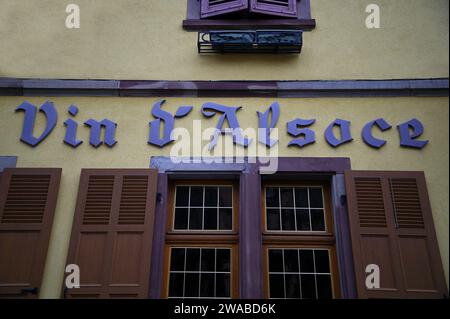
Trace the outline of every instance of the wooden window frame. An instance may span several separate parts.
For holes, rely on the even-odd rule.
[[[263,245],[263,265],[262,267],[264,276],[263,281],[263,291],[265,299],[269,299],[269,268],[268,249],[317,249],[328,250],[329,254],[330,268],[330,272],[332,285],[332,289],[333,299],[337,299],[341,298],[341,291],[339,277],[338,263],[336,249],[335,245],[320,245],[316,244],[312,245],[300,243],[269,243]]]
[[[334,299],[341,297],[340,276],[338,268],[338,263],[335,233],[334,228],[334,220],[332,211],[330,183],[327,181],[303,181],[271,180],[261,182],[261,203],[262,219],[261,228],[263,243],[263,263],[262,267],[263,273],[263,288],[264,298],[269,298],[269,292],[268,249],[273,248],[312,248],[329,249],[330,269]],[[323,191],[325,231],[268,231],[267,227],[265,199],[265,189],[272,186],[275,187],[316,187],[321,186]]]
[[[259,18],[251,19],[247,18],[239,19],[228,19],[225,17],[222,18],[219,16],[212,19],[201,19],[201,0],[187,0],[187,16],[185,20],[183,20],[183,29],[187,31],[202,31],[232,29],[291,29],[307,31],[314,29],[316,24],[315,20],[311,18],[310,0],[303,0],[297,1],[297,18],[287,17],[277,17]]]
[[[171,255],[170,253],[172,248],[199,248],[204,249],[227,248],[231,249],[231,258],[230,271],[231,279],[230,281],[231,285],[230,289],[231,299],[235,299],[239,298],[239,248],[237,243],[230,244],[224,243],[217,243],[213,244],[204,242],[192,243],[186,243],[180,242],[178,243],[174,243],[166,244],[164,251],[164,268],[163,277],[162,298],[168,298],[169,288],[170,260]],[[204,298],[197,298],[200,299],[206,299]]]
[[[165,227],[165,241],[163,257],[163,269],[161,298],[168,298],[169,286],[170,260],[170,254],[171,248],[187,248],[191,247],[200,248],[219,248],[223,247],[230,248],[232,252],[231,257],[232,261],[230,270],[231,274],[231,299],[239,298],[239,230],[239,199],[240,195],[239,188],[239,182],[233,180],[213,179],[183,179],[171,181],[168,186],[167,201],[167,219]],[[210,185],[217,186],[232,186],[232,230],[174,230],[175,194],[175,188],[182,185],[185,186],[206,186]]]

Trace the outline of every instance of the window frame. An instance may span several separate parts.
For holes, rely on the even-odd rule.
[[[230,19],[225,16],[221,17],[220,15],[213,17],[213,19],[205,18],[201,19],[201,0],[187,0],[187,15],[182,24],[184,30],[189,31],[208,31],[212,30],[247,29],[291,29],[307,31],[313,30],[316,25],[316,20],[311,18],[310,0],[303,0],[297,1],[297,18],[287,17],[274,17],[247,19],[249,18],[237,19]]]
[[[230,290],[230,299],[235,299],[239,298],[239,248],[237,243],[230,244],[228,243],[211,244],[210,242],[198,243],[185,243],[182,242],[178,243],[174,243],[166,244],[164,250],[164,260],[163,283],[161,299],[162,298],[168,299],[169,289],[170,264],[171,252],[171,248],[197,248],[208,249],[227,248],[231,249],[231,256],[230,273],[231,277],[230,282],[231,285]],[[210,298],[192,298],[188,297],[183,299],[208,299]],[[177,299],[179,298],[173,297],[172,299]],[[216,297],[214,298],[221,299],[220,297]]]

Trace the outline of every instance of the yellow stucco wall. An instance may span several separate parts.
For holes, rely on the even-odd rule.
[[[311,0],[312,17],[317,20],[317,29],[304,33],[304,48],[301,56],[265,55],[226,55],[198,56],[196,45],[197,33],[184,31],[181,26],[186,14],[186,0],[73,0],[69,1],[51,0],[0,0],[0,77],[53,78],[192,80],[251,80],[376,79],[448,77],[449,24],[449,0]],[[70,3],[79,4],[81,11],[81,29],[68,31],[65,26],[65,6]],[[365,7],[371,3],[379,4],[381,11],[381,29],[367,29],[364,22],[366,18]]]
[[[63,172],[42,287],[41,297],[50,298],[58,297],[62,283],[81,168],[148,168],[150,156],[169,155],[170,146],[161,149],[147,144],[149,130],[148,121],[153,120],[149,110],[157,98],[96,98],[80,97],[48,98],[0,97],[0,155],[18,155],[18,167],[63,167]],[[449,200],[449,145],[448,140],[449,124],[448,98],[356,98],[279,99],[281,114],[278,124],[280,139],[279,155],[284,156],[351,157],[352,169],[373,170],[416,170],[425,171],[439,244],[447,281],[449,276]],[[173,113],[179,105],[194,105],[194,110],[186,117],[176,121],[176,127],[192,128],[192,119],[202,119],[202,127],[216,126],[217,118],[208,119],[201,117],[200,108],[206,100],[229,105],[239,105],[244,107],[237,114],[242,128],[258,126],[256,111],[263,111],[275,100],[260,98],[217,98],[211,99],[169,98],[163,108]],[[24,115],[13,111],[24,99],[38,106],[46,100],[54,101],[59,113],[59,120],[57,126],[50,136],[34,149],[19,141]],[[106,117],[118,123],[117,145],[110,149],[105,146],[96,149],[88,144],[89,129],[80,124],[78,136],[84,143],[75,150],[62,143],[65,132],[63,122],[68,118],[67,109],[71,104],[76,104],[80,110],[76,118],[79,124],[90,118],[100,120]],[[291,138],[287,135],[285,123],[297,117],[314,118],[318,121],[311,128],[315,130],[317,142],[303,149],[285,147]],[[425,133],[422,138],[431,141],[422,151],[400,148],[396,125],[415,117],[425,125]],[[336,117],[352,121],[353,142],[333,150],[325,141],[323,135],[324,130]],[[365,123],[381,116],[394,126],[391,130],[376,135],[389,141],[381,150],[375,150],[362,143],[360,132]],[[39,115],[36,132],[40,132],[43,127],[42,115]]]

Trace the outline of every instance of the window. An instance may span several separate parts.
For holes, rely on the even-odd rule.
[[[281,181],[283,182],[267,182],[262,185],[263,229],[265,281],[265,292],[267,298],[285,299],[327,299],[339,297],[339,288],[337,276],[337,270],[330,202],[329,185],[325,182],[295,183]]]
[[[190,31],[225,30],[234,29],[286,29],[309,30],[315,28],[315,20],[311,19],[310,8],[310,0],[204,0],[188,0],[187,18],[183,22],[183,29]]]
[[[232,181],[175,181],[169,187],[168,221],[166,235],[165,264],[163,297],[172,298],[238,298],[238,250],[237,213],[239,209],[239,199],[238,184]]]

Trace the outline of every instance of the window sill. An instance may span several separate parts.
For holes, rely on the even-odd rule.
[[[256,20],[252,19],[232,20],[187,19],[183,21],[183,29],[189,31],[202,31],[226,29],[287,29],[309,31],[314,29],[316,25],[315,19],[260,19]]]

